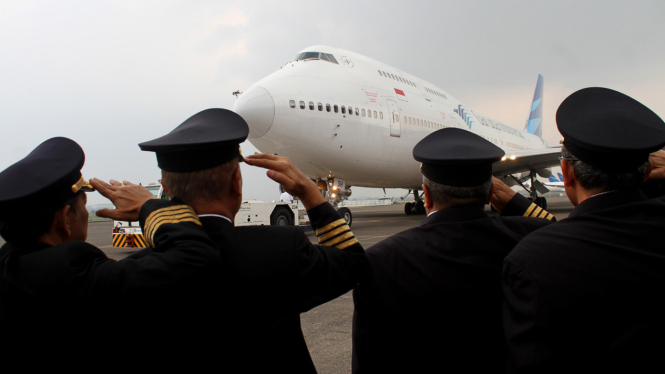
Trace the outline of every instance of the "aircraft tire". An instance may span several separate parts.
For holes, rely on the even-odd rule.
[[[270,222],[272,226],[293,226],[293,219],[292,215],[286,207],[280,206],[281,207],[276,207],[272,214],[271,213]]]
[[[411,215],[413,214],[411,206],[412,206],[412,202],[411,204],[410,202],[405,204],[405,214],[407,215]]]
[[[344,207],[343,207],[338,209],[338,212],[346,222],[346,223],[350,228],[352,224],[352,214],[351,212],[348,208]]]
[[[424,206],[424,202],[421,200],[417,202],[415,208],[415,214],[422,215],[426,214],[426,211]]]
[[[535,204],[537,205],[544,209],[547,209],[547,201],[545,197],[538,197],[537,199],[536,197]]]

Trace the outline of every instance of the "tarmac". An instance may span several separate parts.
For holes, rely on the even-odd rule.
[[[351,373],[351,338],[353,305],[351,291],[334,300],[301,314],[301,324],[310,353],[319,373]],[[411,216],[404,215],[404,205],[392,205],[388,206],[358,207],[350,208],[353,215],[352,230],[364,248],[368,248],[389,236],[416,226],[424,219],[425,215]],[[137,248],[112,248],[112,221],[90,223],[88,230],[88,242],[97,246],[111,258],[119,260],[135,252]],[[553,214],[560,220],[568,216],[573,207],[565,196],[548,197],[548,211]],[[315,244],[317,239],[313,232],[308,232],[307,236]],[[489,211],[487,207],[488,214],[498,214]],[[0,245],[5,243],[0,238]]]

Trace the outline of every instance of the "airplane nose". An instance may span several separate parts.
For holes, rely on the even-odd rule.
[[[240,96],[234,105],[233,110],[243,118],[248,124],[250,130],[248,138],[259,138],[268,132],[273,123],[275,115],[275,107],[273,98],[265,88],[258,86],[254,86]]]

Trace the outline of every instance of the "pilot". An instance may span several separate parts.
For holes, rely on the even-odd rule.
[[[67,360],[69,369],[99,357],[99,353],[107,349],[117,349],[117,343],[127,344],[127,336],[118,333],[118,317],[110,311],[120,311],[134,315],[149,315],[146,310],[137,309],[130,301],[168,289],[170,298],[174,287],[188,277],[199,276],[211,264],[220,263],[216,248],[203,229],[198,218],[188,206],[155,199],[144,187],[116,182],[111,185],[95,179],[87,184],[80,171],[84,163],[84,152],[76,142],[64,137],[56,137],[45,141],[24,158],[0,172],[0,235],[7,241],[0,250],[0,344],[4,366],[13,367],[10,363],[20,363],[22,367],[43,367],[51,370]],[[85,192],[92,191],[93,186],[118,208],[103,213],[120,220],[139,220],[149,242],[154,249],[151,255],[139,260],[125,260],[117,262],[108,258],[100,249],[86,242],[88,227],[88,215]],[[182,214],[173,217],[172,212],[176,210]],[[160,310],[159,314],[169,314],[169,310]],[[134,332],[136,343],[141,335]]]
[[[353,373],[418,373],[439,371],[493,373],[505,370],[506,352],[501,320],[502,300],[500,277],[504,258],[522,237],[551,223],[547,218],[489,216],[483,209],[493,192],[492,164],[500,160],[504,153],[499,147],[471,132],[455,128],[445,128],[432,133],[419,142],[413,150],[413,157],[422,163],[424,201],[427,217],[418,226],[387,238],[367,250],[371,276],[356,287],[353,294],[355,306],[353,321]],[[552,215],[545,211],[541,216],[553,219]]]
[[[556,114],[558,129],[564,138],[561,159],[561,165],[567,196],[575,206],[568,218],[533,233],[524,238],[506,258],[503,273],[503,285],[506,301],[504,320],[510,360],[509,371],[520,373],[579,372],[647,372],[661,366],[662,353],[665,349],[665,303],[661,302],[665,289],[665,254],[662,237],[665,227],[665,203],[662,198],[648,199],[639,189],[652,170],[649,154],[665,146],[665,124],[659,116],[634,99],[612,89],[593,87],[580,90],[572,94],[561,103]]]
[[[257,154],[243,158],[247,164],[268,169],[267,175],[291,194],[300,197],[318,238],[318,245],[312,244],[303,231],[295,227],[234,227],[234,220],[242,202],[242,178],[239,165],[243,160],[238,145],[246,139],[249,131],[248,125],[237,113],[223,109],[208,109],[195,114],[166,135],[139,145],[142,150],[156,152],[158,165],[162,170],[162,184],[165,192],[173,199],[191,206],[199,217],[203,226],[220,250],[222,265],[216,283],[200,285],[211,291],[209,297],[218,301],[205,330],[200,332],[202,339],[187,341],[187,351],[212,350],[209,359],[222,370],[232,372],[278,372],[301,373],[316,372],[300,327],[300,314],[339,296],[353,288],[367,271],[367,263],[364,251],[347,224],[322,196],[315,183],[298,170],[287,158],[266,154]],[[134,255],[142,256],[152,251],[147,249]],[[192,310],[201,309],[193,303]]]

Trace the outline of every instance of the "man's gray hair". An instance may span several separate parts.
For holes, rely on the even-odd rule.
[[[484,204],[489,197],[490,190],[493,182],[492,177],[487,181],[480,185],[469,187],[460,187],[450,186],[434,182],[423,175],[423,182],[428,188],[433,202],[438,205],[444,204],[453,206],[458,205],[463,205],[476,203],[480,204]]]
[[[601,170],[579,160],[567,150],[565,146],[562,146],[561,154],[564,159],[574,159],[573,161],[569,161],[573,167],[576,178],[584,189],[592,191],[600,190],[601,191],[609,191],[623,189],[631,189],[638,188],[642,185],[648,166],[648,161],[638,167],[633,171],[628,172],[614,173]]]

